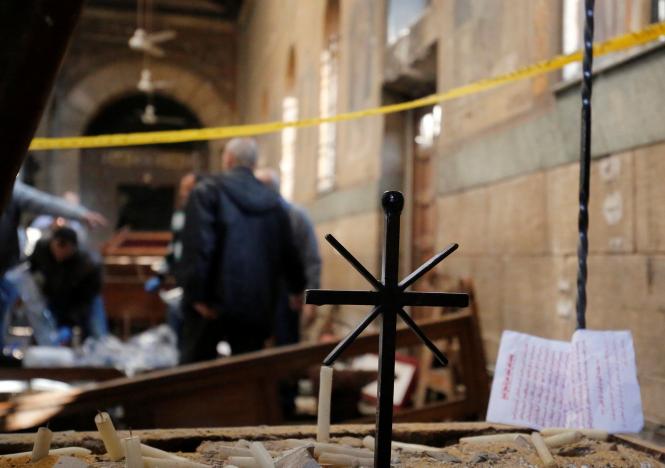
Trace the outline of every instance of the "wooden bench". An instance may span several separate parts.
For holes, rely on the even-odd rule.
[[[133,331],[155,326],[164,322],[166,307],[157,294],[144,291],[144,282],[155,274],[151,269],[152,264],[161,260],[167,252],[172,236],[171,232],[135,232],[127,230],[120,230],[102,248],[104,259],[104,279],[103,296],[108,318],[112,329],[125,339],[129,338]]]
[[[277,394],[278,379],[303,375],[310,366],[318,366],[336,343],[321,344],[302,344],[265,350],[253,353],[144,374],[137,377],[115,379],[77,390],[18,396],[0,405],[0,431],[14,431],[34,427],[51,421],[51,426],[57,429],[59,419],[75,417],[81,423],[71,427],[83,428],[91,425],[95,411],[121,405],[124,409],[123,423],[132,428],[155,428],[229,426],[269,424],[279,424],[283,422]],[[485,369],[478,368],[477,349],[472,312],[461,310],[437,319],[421,322],[422,330],[435,340],[457,337],[463,351],[460,355],[461,365],[465,370],[463,378],[467,391],[463,400],[437,403],[416,409],[395,413],[395,421],[440,421],[473,418],[485,413],[485,388],[480,388],[476,376],[485,373]],[[378,352],[378,333],[362,335],[345,353],[346,357]],[[401,328],[397,332],[398,348],[419,345],[419,340],[409,329]]]

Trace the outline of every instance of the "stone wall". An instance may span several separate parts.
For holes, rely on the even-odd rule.
[[[486,351],[490,363],[495,359],[502,330],[511,329],[551,338],[568,339],[575,327],[579,133],[580,98],[577,83],[559,83],[556,73],[443,105],[444,125],[439,143],[438,175],[439,244],[460,241],[461,249],[443,268],[452,275],[468,275],[475,281]],[[665,143],[663,83],[660,78],[665,72],[665,50],[660,44],[607,61],[595,77],[590,216],[590,244],[587,317],[589,329],[631,329],[635,341],[638,368],[646,419],[658,423],[665,422],[665,408],[662,403],[665,369],[657,357],[665,350],[659,333],[665,325],[665,303],[660,291],[659,274],[663,258],[662,237],[665,208],[661,202]],[[446,44],[443,59],[462,68],[453,71],[442,69],[443,89],[494,74],[490,66],[483,66],[478,54],[494,53],[498,64],[513,50],[522,58],[512,63],[518,66],[557,52],[553,42],[545,42],[541,54],[520,54],[521,47],[536,33],[525,30],[518,19],[502,18],[511,23],[510,28],[492,34],[499,46],[464,40],[464,35],[456,34]],[[540,21],[556,21],[556,11],[548,11],[548,6],[555,3],[531,2],[533,17],[529,27],[537,27]],[[464,22],[472,25],[480,19],[471,17]],[[505,44],[514,44],[501,53]],[[458,18],[456,10],[448,16]]]
[[[462,247],[439,268],[446,273],[471,276],[475,283],[488,361],[494,362],[502,330],[511,329],[551,338],[569,339],[575,325],[578,160],[579,154],[579,89],[575,82],[561,83],[561,73],[552,73],[443,104],[443,128],[437,144],[438,245],[459,241]],[[665,48],[657,46],[602,59],[594,90],[593,156],[588,301],[588,326],[597,329],[632,329],[647,420],[665,423],[662,393],[665,383],[665,367],[658,360],[665,349],[661,338],[665,322],[665,296],[660,291],[665,280],[665,129],[662,125],[665,106]],[[382,87],[401,82],[401,92],[416,94],[428,51],[436,50],[434,77],[439,92],[549,58],[561,52],[562,2],[546,0],[433,0],[409,33],[390,46],[385,45],[385,1],[340,0],[342,45],[339,112],[381,104]],[[337,186],[332,193],[316,194],[315,182],[318,135],[316,128],[298,130],[295,200],[310,209],[320,235],[331,232],[378,271],[382,220],[377,201],[380,191],[389,188],[405,188],[409,197],[409,149],[396,146],[393,127],[403,125],[406,138],[410,135],[406,117],[385,127],[381,118],[339,124]],[[318,71],[326,1],[268,0],[248,4],[240,23],[239,107],[243,122],[279,121],[286,88],[287,58],[291,47],[297,56],[295,88],[301,117],[318,116]],[[600,34],[605,38],[644,27],[650,15],[650,1],[607,1],[597,5]],[[362,282],[328,246],[322,246],[324,261],[323,287],[365,288]],[[276,167],[281,152],[279,134],[262,137],[266,163]],[[388,165],[387,155],[397,159],[397,169],[389,174]]]

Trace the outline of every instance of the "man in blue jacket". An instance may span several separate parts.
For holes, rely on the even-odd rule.
[[[223,340],[229,342],[233,355],[263,349],[265,340],[273,334],[274,315],[282,284],[286,284],[289,292],[295,296],[302,294],[305,282],[303,268],[293,242],[289,216],[278,195],[256,179],[253,174],[258,158],[258,149],[255,140],[243,138],[229,140],[222,156],[223,174],[210,177],[198,184],[191,194],[186,209],[186,222],[182,238],[183,248],[179,282],[183,285],[184,324],[181,345],[181,362],[186,363],[216,358],[218,343]]]

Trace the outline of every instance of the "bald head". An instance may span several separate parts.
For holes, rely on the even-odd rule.
[[[233,138],[226,145],[222,157],[222,165],[225,170],[229,170],[238,167],[244,167],[254,171],[258,160],[258,147],[256,141],[250,138]]]
[[[259,169],[255,171],[255,177],[265,185],[272,190],[278,193],[280,192],[280,177],[277,171],[273,169],[268,167],[264,167]]]

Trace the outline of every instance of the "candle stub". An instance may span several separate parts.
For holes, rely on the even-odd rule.
[[[531,436],[532,442],[545,467],[547,468],[556,466],[554,459],[540,434],[534,431]]]
[[[63,448],[49,449],[48,455],[75,456],[81,456],[90,455],[92,452],[88,449],[81,447],[65,447]],[[21,458],[32,455],[32,452],[18,452],[20,453],[6,454],[1,455],[1,459],[8,459]]]
[[[141,445],[139,437],[129,437],[122,439],[122,445],[124,449],[125,455],[125,468],[143,468],[144,465],[141,450]]]
[[[143,457],[144,467],[147,468],[211,468],[211,465],[204,464],[188,460],[183,461],[165,458]]]
[[[339,453],[323,453],[319,458],[319,463],[328,465],[343,466],[367,466],[374,467],[374,458],[361,458]]]
[[[317,442],[328,442],[330,438],[330,418],[331,402],[332,386],[333,368],[328,366],[322,366],[320,372],[319,394],[318,403],[317,434]]]
[[[188,459],[176,455],[144,444],[140,444],[140,448],[142,456],[146,457],[155,458],[160,458],[173,460],[180,461],[189,461]]]
[[[274,468],[275,464],[270,454],[260,442],[253,442],[250,446],[250,450],[254,458],[257,462],[260,468]]]
[[[230,465],[235,466],[239,468],[259,468],[259,464],[254,457],[236,456],[228,457],[227,461]]]
[[[36,435],[31,456],[31,461],[36,462],[49,455],[49,453],[52,437],[52,432],[46,427],[40,427]]]
[[[571,428],[543,428],[540,432],[543,437],[551,436],[567,432],[579,432],[583,436],[587,438],[602,441],[608,440],[609,435],[607,431],[591,429]]]
[[[101,412],[94,417],[95,423],[108,455],[111,461],[118,461],[124,457],[124,452],[117,433],[113,424],[113,422],[109,414],[105,412]]]
[[[460,438],[459,442],[463,444],[483,444],[490,443],[513,442],[516,437],[520,435],[519,433],[503,433],[501,434],[496,434],[476,436],[466,437]]]
[[[568,432],[564,432],[544,438],[545,444],[550,448],[555,448],[574,443],[578,441],[582,438],[582,433],[575,431],[570,431]]]

